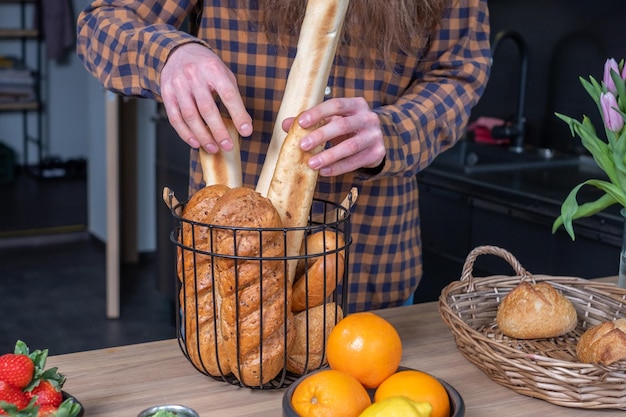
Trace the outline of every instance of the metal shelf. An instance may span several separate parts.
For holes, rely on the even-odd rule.
[[[0,39],[23,39],[21,38],[37,39],[40,33],[37,29],[21,28],[8,29],[6,28],[0,28]]]
[[[16,42],[20,45],[21,53],[16,58],[23,61],[26,66],[31,69],[35,78],[34,93],[34,99],[27,101],[0,101],[0,112],[21,112],[23,136],[23,163],[25,169],[30,165],[29,151],[36,149],[36,166],[40,165],[43,158],[44,146],[42,113],[44,108],[42,101],[42,71],[42,36],[41,27],[33,27],[32,22],[26,20],[31,11],[37,15],[41,15],[42,0],[0,0],[0,6],[16,6],[19,10],[19,18],[17,23],[10,22],[12,27],[0,28],[0,42]],[[31,112],[36,112],[36,128],[29,124],[29,116]],[[28,53],[31,48],[36,48],[36,58],[27,59]]]
[[[34,111],[40,109],[41,105],[39,102],[0,102],[0,111],[4,112],[15,111]]]

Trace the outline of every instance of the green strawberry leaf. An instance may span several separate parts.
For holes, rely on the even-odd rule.
[[[30,355],[29,349],[25,342],[22,341],[17,339],[14,351],[15,354],[22,354],[28,356]]]
[[[24,390],[26,391],[30,391],[39,384],[41,380],[48,380],[57,389],[61,390],[65,381],[65,375],[58,373],[57,367],[45,369],[48,356],[48,349],[40,350],[38,349],[31,352],[27,345],[22,340],[17,340],[15,348],[15,353],[20,353],[29,356],[33,362],[35,367],[32,380]]]
[[[60,405],[56,413],[55,417],[77,417],[81,410],[81,406],[72,399],[68,398]]]
[[[58,373],[58,367],[54,367],[45,370],[41,375],[40,380],[46,380],[50,382],[53,386],[59,390],[61,390],[65,382],[66,377],[62,374]]]

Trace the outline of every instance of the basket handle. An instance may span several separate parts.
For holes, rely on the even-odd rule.
[[[474,291],[473,274],[472,276],[473,267],[477,257],[480,255],[487,254],[495,255],[500,257],[507,261],[513,268],[516,274],[524,279],[525,278],[532,278],[532,276],[520,263],[511,253],[506,250],[496,246],[485,245],[483,246],[479,246],[473,249],[468,255],[464,264],[461,277],[461,281],[465,280],[469,280],[468,292]]]

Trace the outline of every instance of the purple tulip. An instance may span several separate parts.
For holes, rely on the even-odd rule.
[[[611,71],[615,71],[618,74],[620,74],[618,64],[616,60],[612,58],[606,60],[604,67],[603,81],[606,86],[608,91],[616,95],[617,91],[614,81],[611,76]]]
[[[603,116],[605,126],[612,132],[619,132],[624,125],[624,120],[621,114],[616,110],[618,107],[617,101],[614,95],[610,93],[604,93],[600,95],[600,100]]]

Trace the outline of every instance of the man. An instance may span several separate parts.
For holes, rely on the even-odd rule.
[[[305,151],[327,141],[330,146],[309,161],[309,165],[320,172],[316,196],[339,203],[353,185],[359,188],[359,198],[352,212],[352,245],[350,249],[349,312],[404,304],[412,297],[422,273],[416,174],[441,152],[453,145],[463,132],[471,110],[484,90],[490,67],[488,7],[486,0],[351,0],[347,13],[342,37],[330,76],[325,101],[305,112],[298,121],[305,128],[324,120],[325,124],[302,139],[301,146]],[[306,5],[306,0],[206,0],[199,6],[195,0],[94,0],[78,18],[78,54],[87,68],[108,88],[118,93],[162,100],[172,127],[191,148],[191,190],[203,186],[196,148],[202,146],[210,153],[232,149],[232,143],[223,123],[222,114],[230,116],[242,137],[243,184],[254,187],[261,169],[295,50]],[[201,11],[197,37],[178,30],[197,5]],[[286,130],[294,120],[279,121]]]

